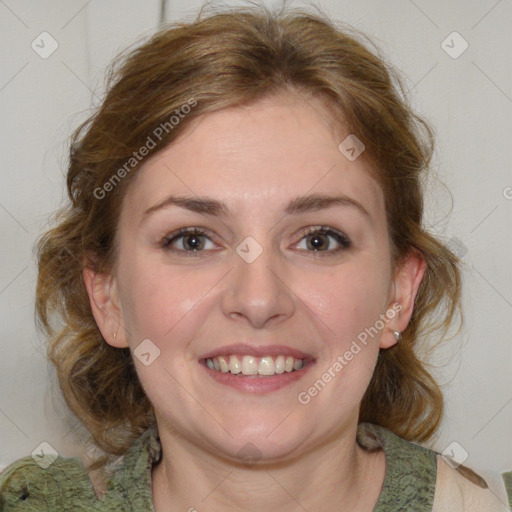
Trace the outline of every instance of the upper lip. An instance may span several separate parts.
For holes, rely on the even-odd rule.
[[[297,359],[302,359],[309,360],[313,359],[312,355],[291,347],[283,345],[263,345],[259,344],[255,345],[241,343],[243,344],[236,344],[226,345],[210,351],[200,356],[199,359],[207,359],[225,355],[252,355],[257,357],[285,355],[286,356],[292,356]]]

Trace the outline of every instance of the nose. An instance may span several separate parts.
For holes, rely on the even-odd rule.
[[[286,282],[286,274],[284,265],[279,265],[278,256],[272,255],[270,250],[266,250],[254,261],[250,263],[243,260],[238,254],[234,254],[235,268],[229,273],[227,287],[224,294],[222,302],[223,313],[232,320],[249,323],[253,328],[260,328],[267,327],[271,324],[275,324],[293,316],[296,308],[295,297],[289,283]]]

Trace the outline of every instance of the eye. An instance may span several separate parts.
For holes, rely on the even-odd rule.
[[[215,249],[217,247],[209,237],[207,232],[200,228],[192,227],[190,228],[184,228],[168,235],[162,240],[161,245],[163,249],[173,252],[183,254],[189,256],[199,255],[197,253],[207,250]]]
[[[296,247],[301,250],[305,250],[311,252],[324,252],[330,254],[336,253],[348,249],[352,243],[345,234],[331,228],[322,226],[323,227],[311,227],[304,233],[302,238]]]

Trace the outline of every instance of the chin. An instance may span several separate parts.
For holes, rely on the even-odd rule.
[[[291,429],[291,423],[285,420],[287,414],[268,417],[263,421],[243,422],[231,423],[227,433],[220,439],[211,440],[215,450],[220,455],[246,465],[251,465],[280,462],[293,459],[303,453],[305,444],[310,440],[310,432],[306,432],[305,424],[301,424],[301,431]],[[297,421],[292,423],[296,425]]]

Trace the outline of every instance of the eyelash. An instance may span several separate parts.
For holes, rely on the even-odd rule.
[[[296,245],[306,237],[313,235],[326,235],[332,237],[340,245],[336,249],[323,251],[307,250],[304,251],[313,253],[317,257],[324,257],[331,256],[345,250],[349,249],[351,245],[350,239],[343,233],[326,226],[314,226],[308,228],[303,232],[299,241]],[[189,257],[202,257],[203,250],[191,250],[175,249],[170,245],[183,237],[189,235],[205,236],[210,238],[208,230],[198,227],[183,228],[164,237],[160,245],[164,250]]]
[[[194,235],[210,237],[208,232],[202,228],[196,227],[189,227],[187,228],[183,228],[164,237],[161,243],[162,248],[167,251],[189,257],[202,257],[201,252],[205,252],[196,250],[192,251],[177,249],[172,248],[171,244],[176,241],[185,236],[190,235]]]
[[[300,241],[308,236],[315,235],[326,235],[332,237],[340,245],[336,249],[323,251],[306,251],[311,252],[316,256],[325,257],[334,255],[351,247],[351,242],[347,235],[341,232],[327,226],[313,226],[308,228],[302,233]]]

